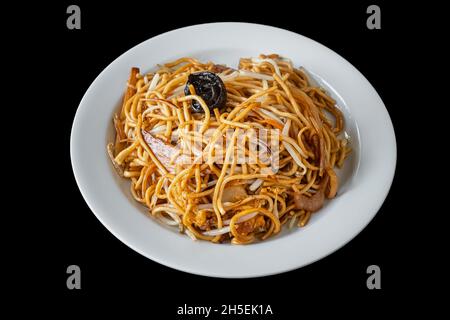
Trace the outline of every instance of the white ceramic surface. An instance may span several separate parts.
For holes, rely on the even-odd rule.
[[[268,26],[242,23],[216,23],[192,26],[168,32],[150,39],[134,47],[112,62],[95,80],[85,94],[79,106],[74,120],[71,137],[71,157],[74,174],[83,197],[98,219],[119,239],[131,248],[152,260],[176,269],[196,274],[219,277],[236,278],[261,276],[279,273],[301,267],[324,257],[340,248],[357,235],[373,218],[382,204],[389,190],[394,174],[396,162],[396,142],[391,120],[380,97],[363,75],[348,62],[330,49],[310,39],[288,31]],[[346,118],[346,130],[350,136],[354,151],[341,172],[341,188],[337,197],[327,203],[321,211],[315,214],[306,228],[286,230],[267,241],[243,246],[196,241],[165,226],[145,215],[145,208],[133,200],[129,192],[129,182],[117,176],[109,161],[106,151],[106,144],[113,139],[112,115],[119,107],[130,69],[133,65],[144,71],[149,71],[159,64],[184,56],[191,56],[201,60],[236,66],[240,57],[256,56],[261,53],[278,53],[291,59],[296,66],[305,66],[336,99]]]

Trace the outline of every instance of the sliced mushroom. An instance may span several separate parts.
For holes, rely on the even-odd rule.
[[[173,146],[155,137],[147,131],[142,130],[142,135],[145,141],[155,156],[167,170],[167,171],[171,173],[175,173],[175,168],[176,164],[187,164],[191,161],[190,157],[186,155],[181,153],[181,149],[177,146]],[[170,162],[173,158],[173,163]]]

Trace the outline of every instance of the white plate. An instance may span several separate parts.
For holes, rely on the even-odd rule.
[[[134,47],[112,62],[95,80],[85,94],[79,106],[74,120],[71,137],[71,157],[74,174],[82,195],[98,219],[119,239],[131,248],[154,261],[179,270],[202,275],[231,278],[254,277],[280,273],[304,266],[328,255],[344,245],[358,234],[371,220],[380,208],[390,188],[396,166],[396,145],[394,132],[390,118],[379,95],[361,73],[336,53],[315,41],[291,32],[268,26],[240,23],[216,23],[192,26],[172,31],[150,39]],[[146,215],[144,207],[133,200],[130,194],[128,181],[117,176],[109,161],[105,145],[113,139],[112,115],[120,104],[130,69],[133,65],[144,71],[151,70],[158,64],[184,56],[192,56],[201,60],[236,66],[240,57],[256,56],[261,53],[278,53],[293,60],[296,66],[304,66],[318,77],[337,100],[346,118],[346,131],[350,134],[354,151],[341,174],[342,185],[337,198],[328,202],[324,208],[313,216],[306,228],[286,230],[268,241],[242,246],[195,241],[164,226]]]

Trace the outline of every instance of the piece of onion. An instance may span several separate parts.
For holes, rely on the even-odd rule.
[[[285,147],[288,152],[292,157],[297,164],[303,169],[302,175],[306,173],[307,170],[305,166],[301,161],[296,152],[290,144],[283,141],[283,143]]]
[[[270,118],[271,119],[276,121],[282,125],[284,125],[284,122],[276,115],[270,111],[267,110],[259,107],[257,111]]]
[[[260,179],[256,179],[249,187],[249,190],[253,192],[259,188],[264,181],[265,180]]]
[[[307,171],[306,167],[302,162],[297,153],[291,145],[287,142],[283,140],[283,144],[288,152],[292,157],[294,160],[303,170],[302,174],[305,174]],[[291,124],[291,120],[289,119],[288,119],[282,131],[282,135],[284,136],[288,136],[289,130]]]
[[[172,226],[178,226],[179,224],[179,223],[173,220],[169,219],[166,218],[166,217],[159,215],[158,218],[160,221],[167,225]]]
[[[225,75],[222,73],[219,74],[219,76],[222,80],[222,81],[226,82],[227,81],[231,81],[235,79],[239,74],[241,72],[235,71],[233,71],[233,72],[227,75]]]
[[[266,62],[271,63],[275,70],[275,72],[281,79],[282,76],[279,68],[276,62],[272,59],[268,58],[262,59],[256,58],[252,58],[252,62],[260,64],[261,63]]]
[[[131,129],[133,130],[129,130],[126,135],[127,135],[127,138],[133,140],[135,139],[135,130]]]
[[[250,116],[253,117],[258,117],[258,114],[253,111],[250,111],[248,114],[249,118]]]
[[[297,219],[297,215],[293,217],[293,219],[292,217],[290,222],[289,225],[289,230],[290,228],[291,230],[294,225]]]
[[[217,180],[213,180],[207,183],[207,187],[210,187],[216,184],[217,182]]]
[[[296,151],[295,151],[293,146],[292,146],[287,142],[283,140],[283,144],[287,151],[298,165],[299,167],[303,169],[303,173],[301,174],[305,174],[307,170],[305,165],[303,163],[298,156]],[[291,126],[291,119],[288,119],[285,124],[281,133],[284,136],[289,136],[289,129]]]
[[[284,136],[286,141],[285,142],[290,144],[302,157],[306,159],[308,157],[296,142],[295,140],[287,136]]]
[[[203,232],[202,234],[206,236],[215,236],[225,234],[229,232],[230,232],[230,227],[228,226],[217,229],[215,229]]]
[[[176,130],[172,131],[171,140],[171,142],[177,142],[179,138],[179,133],[178,129],[179,131],[178,127]]]
[[[172,93],[167,99],[168,100],[170,100],[179,96],[183,94],[184,90],[184,86],[179,86],[179,87],[175,89]]]
[[[199,204],[197,205],[197,209],[202,210],[213,209],[213,204],[211,203],[208,203],[204,204]]]
[[[167,206],[165,212],[169,214],[174,220],[181,222],[181,220],[177,213],[176,207],[175,209],[171,204],[171,206]],[[164,184],[165,186],[167,181],[167,179]]]
[[[291,119],[288,119],[286,123],[283,128],[282,133],[282,135],[287,136],[289,136],[289,131],[291,124]]]
[[[197,239],[197,238],[194,233],[193,233],[188,229],[186,227],[185,232],[192,240],[196,241]]]
[[[166,125],[161,125],[156,127],[155,127],[150,130],[149,132],[152,134],[157,134],[165,131],[166,129]]]
[[[244,70],[239,70],[239,74],[244,77],[249,77],[261,80],[272,81],[274,80],[272,76],[260,73]]]
[[[149,92],[153,91],[156,87],[160,78],[160,77],[159,73],[156,73],[152,79],[152,81],[151,81],[147,92]]]
[[[147,115],[145,114],[151,113],[155,110],[160,109],[162,108],[158,105],[149,105],[144,111],[142,114],[142,117],[144,117]]]
[[[257,212],[252,212],[250,213],[240,217],[237,219],[237,223],[241,223],[251,219],[257,215],[259,213]],[[227,219],[229,220],[224,220],[223,223],[225,225],[229,225],[231,221],[231,219]]]
[[[166,179],[163,184],[163,187],[167,195],[169,193],[168,189],[169,188],[168,183],[168,182]]]

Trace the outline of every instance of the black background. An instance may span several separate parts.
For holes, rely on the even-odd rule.
[[[422,85],[416,70],[413,56],[426,45],[427,37],[421,31],[425,25],[426,9],[403,3],[396,7],[382,1],[353,3],[341,2],[271,2],[264,4],[256,1],[226,2],[163,2],[148,1],[92,4],[86,1],[62,2],[58,4],[44,4],[18,9],[30,13],[37,36],[28,36],[23,54],[32,53],[36,58],[31,68],[43,76],[34,84],[43,103],[39,105],[39,117],[32,120],[43,128],[44,142],[51,136],[52,144],[43,146],[31,143],[29,147],[37,156],[49,152],[54,160],[45,175],[49,188],[35,188],[33,192],[39,213],[35,227],[39,234],[30,241],[37,246],[25,258],[30,263],[39,260],[39,285],[33,299],[44,299],[43,309],[61,306],[71,313],[85,314],[86,308],[94,306],[103,311],[143,311],[146,318],[176,318],[177,307],[186,304],[218,307],[222,304],[271,304],[276,319],[288,319],[310,313],[318,317],[330,312],[360,316],[385,314],[391,307],[401,315],[423,292],[418,288],[424,278],[416,258],[424,256],[424,251],[415,238],[414,231],[419,222],[422,205],[418,200],[411,205],[411,196],[403,191],[417,181],[408,173],[415,167],[406,160],[405,153],[414,146],[409,135],[414,113],[421,110],[421,102],[413,97],[415,86]],[[398,156],[396,175],[388,197],[373,221],[351,242],[326,258],[298,270],[274,276],[242,280],[217,279],[191,275],[162,266],[138,254],[116,239],[95,217],[85,203],[74,180],[70,162],[69,145],[72,122],[78,105],[84,93],[98,74],[119,55],[140,42],[166,31],[194,24],[221,21],[238,21],[268,24],[296,32],[320,42],[340,54],[364,74],[381,96],[392,119],[397,138]],[[82,290],[68,290],[66,286],[66,267],[72,264],[80,265],[82,272]],[[75,3],[81,7],[81,30],[67,30],[66,25],[66,7]],[[368,30],[366,26],[366,7],[377,3],[381,8],[381,30]],[[373,263],[381,267],[381,290],[368,290],[366,286],[366,268]],[[405,89],[412,94],[404,96]],[[384,147],[380,140],[380,153]]]

